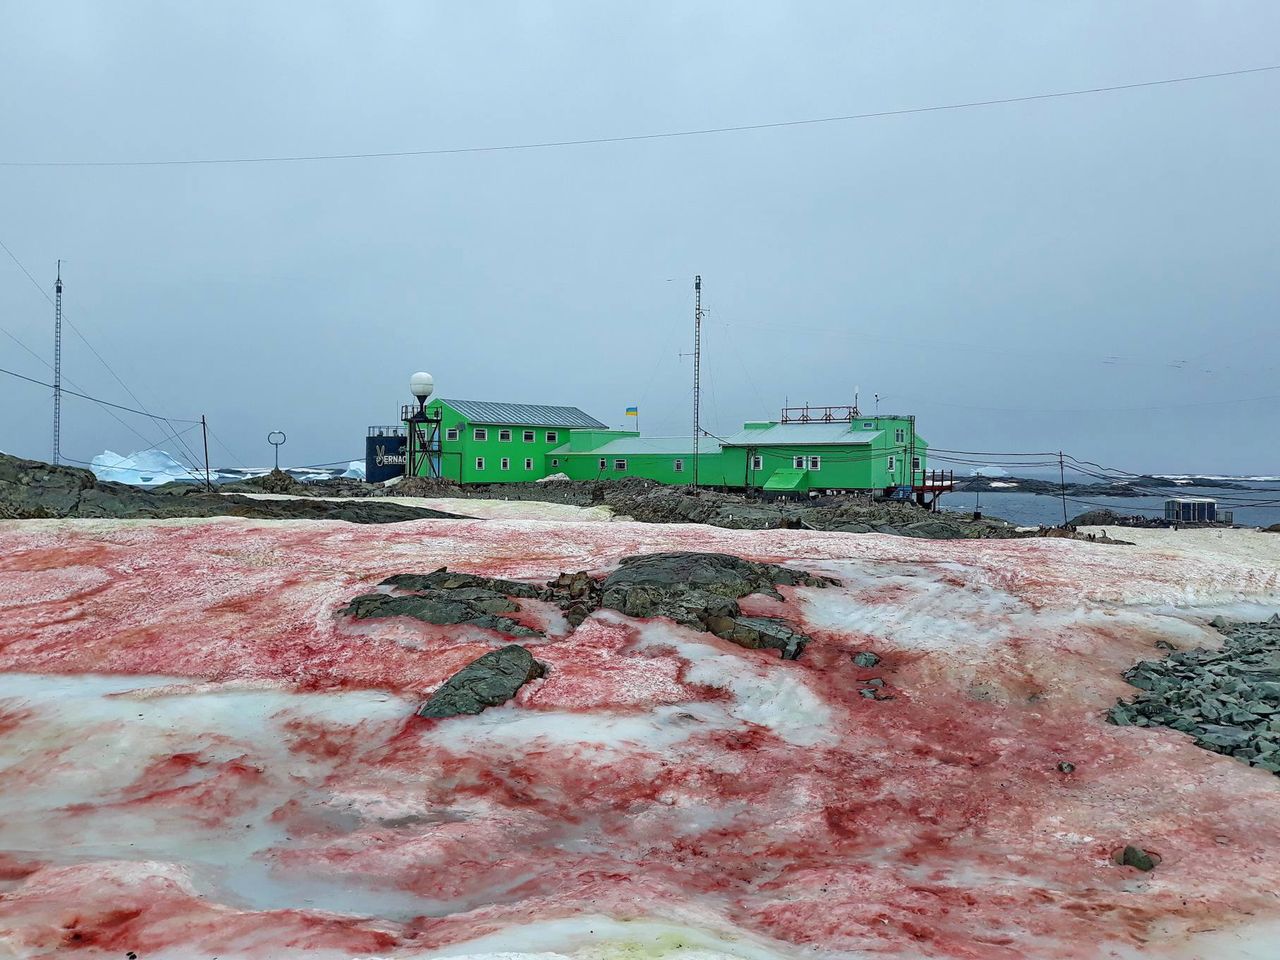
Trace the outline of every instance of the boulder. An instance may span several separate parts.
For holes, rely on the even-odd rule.
[[[528,650],[516,643],[484,654],[456,673],[437,689],[417,711],[419,717],[440,719],[460,715],[473,715],[482,712],[485,708],[505,703],[513,697],[522,685],[545,675],[545,666],[536,660]]]

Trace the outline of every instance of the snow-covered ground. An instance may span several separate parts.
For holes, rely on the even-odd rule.
[[[1061,540],[935,542],[868,535],[546,520],[429,521],[373,526],[307,521],[222,520],[0,522],[0,957],[307,958],[478,956],[591,960],[829,958],[1275,960],[1280,917],[1280,779],[1196,747],[1175,731],[1105,726],[1100,713],[1129,689],[1118,674],[1162,640],[1180,647],[1217,642],[1204,621],[1218,610],[1280,608],[1280,538],[1239,531],[1187,531],[1125,547]],[[597,612],[571,635],[556,610],[525,600],[519,617],[548,634],[528,644],[550,670],[506,705],[473,717],[428,722],[411,716],[421,696],[501,638],[477,629],[340,618],[344,603],[391,573],[449,568],[535,581],[582,568],[603,573],[627,555],[669,549],[719,550],[838,576],[842,587],[783,589],[786,602],[753,597],[748,612],[792,615],[815,639],[795,662],[669,624]],[[1111,863],[1110,851],[1132,841],[1164,857],[1150,875]],[[857,692],[874,676],[891,699],[869,700]],[[860,649],[884,658],[871,670],[851,662]]]
[[[381,497],[345,498],[339,497],[306,498],[336,501],[350,500],[388,502],[437,510],[468,517],[485,519],[602,522],[614,520],[615,516],[609,507],[601,505],[586,507],[549,502],[467,498]],[[264,500],[304,498],[277,494],[254,493],[235,495]]]

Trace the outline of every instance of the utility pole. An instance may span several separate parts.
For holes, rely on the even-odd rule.
[[[211,493],[212,487],[210,477],[208,450],[208,438],[206,417],[202,414],[201,419],[201,423],[204,446],[204,453],[205,475],[206,487]]]
[[[60,275],[60,260],[58,260],[55,287],[54,385],[53,426],[53,446],[52,461],[55,465],[61,462],[60,445],[61,395],[62,335],[62,298],[63,286]]]
[[[701,303],[701,278],[699,274],[695,278],[695,310],[693,396],[693,462],[692,479],[694,490],[698,488],[699,454],[701,429],[700,424],[700,361],[701,355],[700,332],[703,313]]]
[[[1060,492],[1063,514],[1063,527],[1066,528],[1068,524],[1067,510],[1065,494],[1065,473],[1063,460],[1064,456],[1062,451],[1059,452],[1060,478]]]

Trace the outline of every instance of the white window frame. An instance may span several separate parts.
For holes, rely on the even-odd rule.
[[[534,467],[534,463],[532,458],[525,458],[524,463],[524,469],[527,471],[532,471]]]
[[[529,429],[522,432],[522,442],[529,443],[535,442],[536,438],[535,430]]]
[[[618,458],[614,460],[613,466],[615,472],[626,472],[627,468],[627,460],[622,458]]]
[[[684,460],[679,458],[678,458],[673,461],[673,472],[678,473],[684,472]]]
[[[913,456],[912,461],[912,468],[913,472],[920,471],[922,468],[922,461],[920,456]]]
[[[759,471],[763,469],[763,457],[760,455],[753,455],[751,459],[751,469],[754,471]]]
[[[608,467],[608,463],[607,458],[599,458],[599,471],[605,471]]]
[[[905,443],[905,436],[906,432],[904,428],[899,428],[895,430],[895,443]]]
[[[548,430],[546,433],[546,442],[549,444],[554,444],[558,443],[558,431]]]
[[[896,456],[891,454],[887,458],[887,470],[891,473],[896,472]]]
[[[488,440],[488,431],[486,427],[473,427],[473,440],[479,442],[484,442]]]
[[[806,469],[805,464],[806,458],[802,455],[793,455],[793,468],[802,470]]]
[[[500,459],[500,469],[503,471],[509,471],[510,467],[510,458],[504,457]]]
[[[449,442],[456,442],[459,440],[460,432],[459,428],[455,426],[446,429],[445,440]]]
[[[511,442],[513,434],[511,428],[500,428],[498,436],[499,442]]]
[[[875,429],[875,423],[867,421],[868,422],[863,422],[862,427],[864,429]]]
[[[485,471],[485,457],[477,457],[475,460],[475,469],[478,471]]]
[[[821,455],[817,456],[812,456],[808,457],[808,470],[813,471],[819,471],[821,468]]]
[[[554,459],[554,457],[551,461],[551,467],[559,467],[560,463],[559,459]]]

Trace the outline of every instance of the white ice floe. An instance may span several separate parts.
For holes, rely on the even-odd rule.
[[[100,481],[123,483],[140,486],[153,486],[177,480],[189,480],[196,479],[195,473],[165,451],[150,449],[131,453],[127,457],[108,450],[92,458],[90,469]]]

